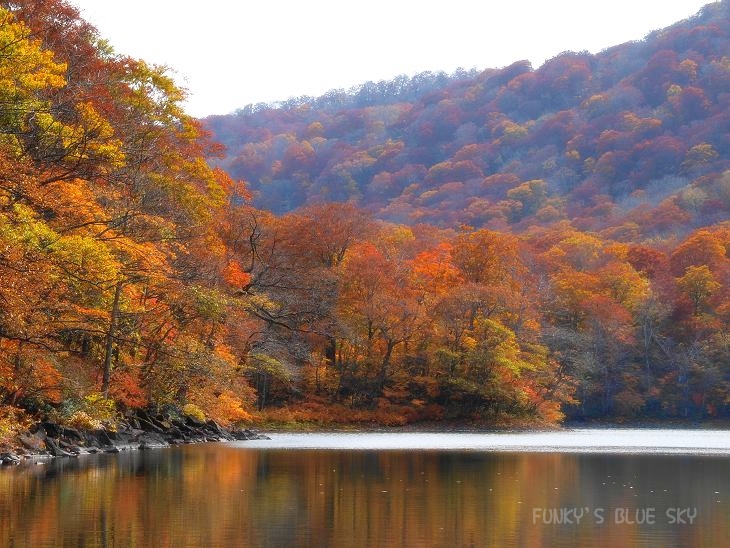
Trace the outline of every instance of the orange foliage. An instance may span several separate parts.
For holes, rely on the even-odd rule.
[[[440,243],[437,248],[419,253],[415,258],[412,268],[417,284],[422,286],[430,293],[440,296],[445,294],[456,287],[462,280],[462,276],[458,269],[451,262],[452,246],[446,243]]]
[[[122,408],[173,402],[227,424],[259,420],[251,410],[257,400],[265,420],[396,425],[445,417],[504,420],[507,416],[559,422],[564,413],[638,415],[643,411],[730,415],[727,336],[730,318],[730,227],[718,223],[730,213],[730,175],[726,172],[727,40],[694,43],[674,28],[650,38],[640,51],[630,45],[597,55],[563,53],[534,71],[526,62],[478,76],[431,77],[402,81],[397,105],[375,88],[364,109],[352,98],[338,96],[337,108],[248,109],[234,119],[213,117],[209,125],[232,139],[230,160],[202,126],[181,109],[185,95],[162,68],[102,51],[94,31],[64,2],[19,0],[0,31],[13,34],[22,56],[9,50],[0,59],[0,71],[18,79],[17,90],[0,98],[7,106],[7,138],[0,156],[0,399],[6,404],[42,407],[95,392],[102,370],[109,394]],[[281,216],[258,209],[253,200],[272,208],[305,206]],[[412,222],[410,227],[377,221],[355,202],[397,223]],[[712,9],[705,14],[719,27],[729,23]],[[30,58],[43,78],[27,78]],[[657,39],[687,51],[653,47]],[[12,112],[38,112],[31,122]]]
[[[251,275],[243,270],[239,262],[235,260],[231,260],[225,268],[224,267],[223,274],[224,280],[231,286],[238,289],[246,287],[251,282]]]
[[[110,396],[123,405],[130,408],[136,408],[143,407],[149,403],[146,392],[142,389],[139,376],[133,372],[117,369],[112,374],[112,380],[110,392]]]

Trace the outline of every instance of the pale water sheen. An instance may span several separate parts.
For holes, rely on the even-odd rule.
[[[492,433],[423,433],[419,432],[383,433],[344,433],[276,434],[269,440],[243,442],[245,447],[294,449],[299,448],[323,449],[382,450],[410,449],[425,450],[429,449],[452,450],[495,451],[582,452],[718,454],[730,455],[730,431],[716,430],[593,429],[573,429],[546,432]]]
[[[0,470],[0,546],[158,546],[162,547],[297,546],[588,546],[726,546],[730,533],[730,433],[722,431],[604,429],[537,433],[491,434],[461,433],[271,434],[271,440],[188,446],[163,450],[82,457]]]

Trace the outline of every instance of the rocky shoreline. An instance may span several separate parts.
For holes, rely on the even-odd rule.
[[[27,459],[42,457],[77,457],[84,454],[104,453],[118,453],[122,451],[157,449],[177,445],[195,443],[263,439],[268,438],[254,430],[246,428],[240,429],[225,428],[211,420],[202,422],[190,417],[179,417],[166,414],[155,414],[142,410],[138,410],[124,419],[115,429],[99,429],[93,430],[74,428],[50,422],[41,422],[28,431],[16,436],[15,443],[10,447],[0,450],[0,465],[17,465]]]

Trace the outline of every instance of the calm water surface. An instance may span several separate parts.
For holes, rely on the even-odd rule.
[[[92,456],[0,469],[0,545],[9,547],[78,546],[232,547],[365,546],[526,546],[622,546],[726,546],[730,535],[730,432],[670,430],[578,430],[552,433],[498,434],[426,434],[422,433],[352,434],[271,434],[272,440],[198,445],[154,451]]]

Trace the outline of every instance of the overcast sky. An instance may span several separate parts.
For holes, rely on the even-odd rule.
[[[305,95],[318,96],[332,89],[348,88],[369,81],[388,80],[402,74],[410,76],[423,71],[498,68],[526,58],[537,68],[545,61],[566,50],[595,52],[631,40],[638,40],[655,30],[694,15],[711,0],[372,0],[126,0],[69,0],[117,51],[156,64],[164,64],[175,70],[177,83],[189,91],[187,111],[194,116],[229,113],[250,103],[271,102]]]

